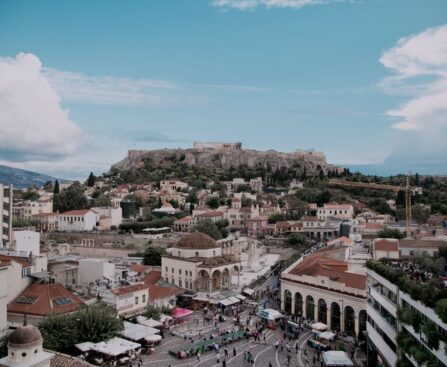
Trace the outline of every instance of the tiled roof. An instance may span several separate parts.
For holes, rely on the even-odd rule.
[[[352,210],[353,208],[354,207],[350,204],[324,204],[324,209],[328,209],[343,210]]]
[[[202,213],[198,215],[196,216],[198,217],[219,217],[223,216],[223,212],[217,211],[211,211],[209,212]]]
[[[146,284],[140,283],[142,284],[137,284],[123,287],[112,289],[111,292],[116,295],[122,295],[131,293],[145,289],[147,289],[148,288]]]
[[[174,248],[197,249],[207,249],[218,248],[220,247],[213,238],[203,233],[199,232],[190,233],[186,234],[173,246]]]
[[[87,214],[90,210],[91,209],[80,209],[76,210],[73,210],[62,213],[60,214],[63,215],[72,215],[83,216]]]
[[[148,272],[152,270],[152,267],[147,265],[132,265],[128,268],[132,271],[139,273],[143,273]]]
[[[374,250],[377,251],[399,251],[399,244],[398,240],[388,239],[380,239],[374,241]]]
[[[176,220],[175,223],[187,223],[193,220],[192,216],[187,216]]]
[[[335,282],[342,283],[347,287],[365,290],[366,276],[364,275],[352,273],[347,273],[348,266],[347,262],[321,256],[317,257],[312,257],[306,258],[288,273],[295,275],[301,276],[305,275],[314,277],[319,276],[326,277]]]
[[[84,360],[82,360],[78,358],[64,354],[59,353],[55,353],[57,354],[52,358],[50,363],[50,367],[84,367],[93,366],[93,365]]]
[[[82,304],[81,300],[59,283],[55,283],[51,284],[32,284],[27,288],[8,305],[8,312],[42,316],[44,316],[52,313],[59,314],[72,312],[79,308]]]
[[[379,230],[383,228],[383,225],[379,223],[366,223],[365,225],[365,229],[375,229]]]
[[[399,241],[400,247],[425,248],[438,248],[447,245],[447,242],[445,241],[433,239],[434,240],[413,239],[402,239]]]
[[[36,213],[38,214],[34,214],[33,217],[45,217],[56,216],[60,214],[58,213]]]
[[[177,288],[158,286],[157,284],[161,277],[161,270],[152,270],[150,273],[144,276],[143,280],[149,289],[149,299],[161,299],[169,297],[181,291]]]
[[[312,216],[303,216],[301,219],[301,221],[306,222],[322,222],[321,220],[316,217]]]
[[[28,257],[26,257],[10,256],[1,254],[0,257],[0,261],[5,262],[9,262],[14,261],[21,264],[23,268],[24,267],[29,267],[33,264],[30,264]]]

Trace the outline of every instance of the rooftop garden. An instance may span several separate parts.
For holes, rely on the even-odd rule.
[[[410,295],[415,300],[419,301],[426,306],[434,310],[441,320],[447,324],[447,289],[445,285],[444,275],[445,271],[445,251],[440,249],[439,256],[432,258],[416,258],[410,262],[408,261],[400,262],[388,259],[381,259],[380,261],[370,260],[367,263],[367,268],[372,270],[394,284],[402,291]]]

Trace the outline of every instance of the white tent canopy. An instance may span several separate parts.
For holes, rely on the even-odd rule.
[[[323,332],[319,333],[318,337],[321,339],[325,339],[326,340],[331,341],[335,339],[336,335],[335,333],[328,331]]]
[[[172,320],[174,319],[170,316],[163,314],[161,314],[160,317],[160,322],[164,323]]]
[[[81,352],[86,352],[92,350],[95,344],[91,342],[82,342],[84,343],[79,343],[75,345]]]
[[[237,295],[234,297],[236,297],[241,300],[243,301],[247,298],[245,296],[241,295]]]
[[[252,289],[247,287],[245,289],[244,287],[242,291],[248,295],[250,296],[254,294],[252,293],[256,292]]]
[[[138,321],[139,324],[149,327],[153,328],[162,327],[163,325],[163,323],[159,321],[155,320],[151,318],[150,319],[142,320],[143,321]]]
[[[259,311],[258,316],[265,319],[271,320],[275,320],[283,317],[283,316],[279,311],[272,309],[266,309]]]
[[[346,352],[342,351],[328,351],[323,353],[323,359],[326,367],[349,367],[354,366],[353,362],[351,360],[348,356]]]
[[[129,322],[124,321],[123,323],[124,327],[124,331],[121,331],[121,335],[126,338],[136,341],[140,340],[144,338],[149,335],[152,335],[160,333],[160,330],[150,327],[138,324],[134,324]]]
[[[141,347],[141,344],[135,343],[121,338],[115,337],[106,342],[101,342],[93,345],[92,350],[104,354],[111,356],[118,356],[127,353],[128,351],[135,350]]]
[[[319,331],[326,331],[328,327],[326,324],[319,322],[312,324],[312,329]]]
[[[144,338],[144,339],[149,342],[157,342],[162,340],[162,337],[159,335],[150,335]]]

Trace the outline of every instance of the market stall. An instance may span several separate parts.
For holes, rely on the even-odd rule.
[[[148,319],[140,321],[137,320],[139,324],[143,325],[144,326],[154,328],[159,328],[163,327],[163,323],[159,321],[155,320],[151,318],[149,319]]]
[[[352,367],[355,365],[354,364],[345,351],[328,351],[323,353],[323,366],[328,367]]]
[[[277,321],[283,318],[283,316],[279,311],[272,309],[264,309],[260,311],[259,311],[257,315],[261,318],[268,328],[275,330],[277,325],[276,324]]]
[[[314,330],[321,332],[325,331],[329,328],[328,327],[326,324],[319,322],[312,324],[311,327]]]
[[[105,363],[116,362],[120,365],[124,365],[136,359],[141,347],[141,344],[117,337],[105,341],[97,343],[88,342],[80,343],[75,345],[79,350],[83,352],[87,361],[97,365],[102,365]]]
[[[181,319],[194,313],[193,312],[193,311],[188,309],[177,307],[172,311],[172,316],[176,322],[180,322],[182,321]]]
[[[136,324],[125,321],[123,322],[124,328],[121,332],[121,334],[124,338],[129,339],[134,341],[138,341],[141,340],[150,335],[159,334],[161,330],[151,327],[145,326],[140,324]]]

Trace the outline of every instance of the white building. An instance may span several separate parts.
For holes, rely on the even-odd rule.
[[[6,186],[0,183],[0,207],[1,211],[0,220],[0,232],[1,236],[0,247],[7,248],[11,247],[12,239],[12,214],[13,192],[13,185]]]
[[[7,329],[7,309],[8,297],[7,288],[8,290],[7,283],[7,275],[8,271],[9,263],[5,262],[0,262],[0,337],[4,336]]]
[[[373,240],[373,257],[376,261],[382,258],[388,258],[396,260],[400,258],[399,246],[399,242],[397,239],[387,238],[377,238]]]
[[[233,274],[239,274],[241,269],[241,263],[231,251],[223,254],[223,245],[218,243],[210,237],[202,233],[194,232],[183,236],[175,245],[170,248],[170,254],[162,257],[162,279],[178,287],[194,291],[202,291],[211,292],[231,288],[231,280]]]
[[[40,255],[40,233],[34,231],[28,230],[16,231],[16,229],[13,233],[13,239],[14,247],[17,252],[24,253],[27,257],[31,253],[34,255]]]
[[[326,220],[330,218],[349,219],[353,217],[354,213],[354,209],[352,205],[348,204],[333,204],[329,203],[322,206],[324,207],[319,207],[317,213],[317,217],[322,220]]]
[[[99,219],[96,213],[89,209],[82,209],[80,210],[74,210],[63,213],[60,214],[58,218],[58,230],[70,232],[71,231],[92,231],[96,226]]]
[[[101,291],[100,296],[103,302],[107,303],[115,307],[118,312],[118,315],[128,317],[143,313],[147,308],[149,297],[149,289],[147,285],[143,283],[139,283],[128,286]]]
[[[100,281],[115,282],[115,264],[111,263],[107,260],[103,259],[87,258],[89,259],[82,259],[79,261],[78,274],[78,285],[85,285],[92,282]]]
[[[160,183],[160,189],[165,190],[169,190],[176,191],[187,188],[188,186],[188,184],[184,182],[177,180],[161,180]]]
[[[118,206],[119,207],[95,207],[91,210],[98,214],[100,218],[100,223],[105,222],[107,223],[106,227],[111,228],[109,227],[114,226],[118,227],[122,222],[122,208]]]
[[[366,279],[365,275],[348,272],[348,262],[331,257],[327,252],[320,252],[305,258],[301,258],[284,271],[281,276],[281,301],[282,309],[288,314],[293,314],[311,321],[317,321],[328,325],[329,329],[336,331],[345,331],[348,335],[362,337],[362,331],[366,330],[366,298],[365,285]]]
[[[35,201],[31,201],[29,200],[21,202],[13,206],[12,210],[14,219],[31,219],[33,215],[47,213],[53,213],[53,199],[48,197],[42,197]]]

